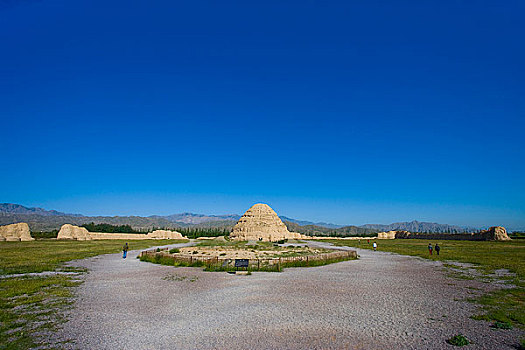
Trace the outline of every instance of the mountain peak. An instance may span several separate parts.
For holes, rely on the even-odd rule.
[[[10,203],[0,203],[0,213],[9,214],[33,214],[45,216],[66,216],[64,215],[73,216],[83,216],[79,214],[68,214],[54,210],[46,210],[42,208],[36,207],[26,207],[22,205]]]

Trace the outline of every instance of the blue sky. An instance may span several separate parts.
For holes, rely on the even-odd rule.
[[[525,228],[525,68],[525,4],[521,1],[369,1],[365,2],[269,1],[260,2],[86,1],[41,1],[3,1],[0,6],[0,118],[1,122],[0,201],[92,215],[153,215],[188,211],[211,214],[242,213],[255,202],[268,202],[279,214],[300,219],[347,224],[381,223],[414,220],[478,226],[503,225],[512,228]]]

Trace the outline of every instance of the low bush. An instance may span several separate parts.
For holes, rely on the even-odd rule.
[[[508,322],[506,322],[496,321],[492,326],[492,328],[500,329],[509,330],[513,329],[512,323]]]
[[[171,254],[178,253],[180,252],[180,249],[177,248],[173,248],[169,250],[170,255]]]
[[[455,346],[464,346],[470,344],[469,340],[464,336],[461,334],[457,334],[459,335],[456,335],[447,340],[447,344],[448,343]]]
[[[54,231],[44,232],[40,232],[32,231],[31,234],[32,237],[38,240],[39,239],[44,239],[57,238],[58,232],[58,230],[52,230]]]

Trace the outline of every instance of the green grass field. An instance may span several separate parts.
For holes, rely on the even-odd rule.
[[[77,241],[36,240],[31,242],[0,242],[0,275],[7,274],[35,272],[52,271],[60,267],[62,263],[73,260],[86,258],[102,254],[116,253],[120,251],[125,242],[128,242],[130,250],[143,249],[153,246],[187,242],[187,240],[145,240],[129,241],[121,240]]]
[[[7,277],[11,274],[28,273],[37,273],[47,271],[72,271],[76,269],[64,268],[63,263],[68,261],[90,257],[102,254],[119,253],[126,241],[122,240],[108,241],[72,241],[38,240],[30,242],[0,242],[0,275],[5,278],[0,278],[0,349],[27,349],[46,344],[44,340],[34,335],[39,333],[54,329],[63,320],[60,311],[71,303],[73,297],[71,288],[81,283],[71,276],[59,275],[52,276],[18,277]],[[140,241],[127,241],[131,250],[147,248],[153,246],[186,242],[187,240],[180,241],[170,240],[142,240]]]
[[[489,274],[499,269],[506,269],[515,274],[515,277],[507,277],[507,282],[513,284],[514,288],[500,290],[482,296],[474,301],[482,305],[483,313],[473,318],[505,322],[509,322],[519,327],[525,328],[525,240],[515,240],[506,242],[464,241],[445,240],[433,241],[414,239],[399,239],[397,240],[376,240],[379,251],[386,251],[404,255],[417,256],[427,259],[443,261],[454,261],[473,264],[483,273]],[[372,249],[372,239],[368,245],[367,239],[360,240],[334,240],[328,241],[337,245],[349,246],[366,249]],[[441,247],[440,256],[435,253],[430,257],[427,247],[430,242],[434,247],[437,242]]]

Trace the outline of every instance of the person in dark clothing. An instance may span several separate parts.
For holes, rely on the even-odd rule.
[[[440,247],[437,242],[435,245],[435,250],[437,254],[438,256],[440,251]]]
[[[432,245],[430,242],[428,246],[429,254],[430,255],[432,255],[433,247],[432,249]]]
[[[124,260],[127,256],[127,252],[129,248],[128,245],[128,243],[124,243],[126,244],[123,247],[123,258]]]

